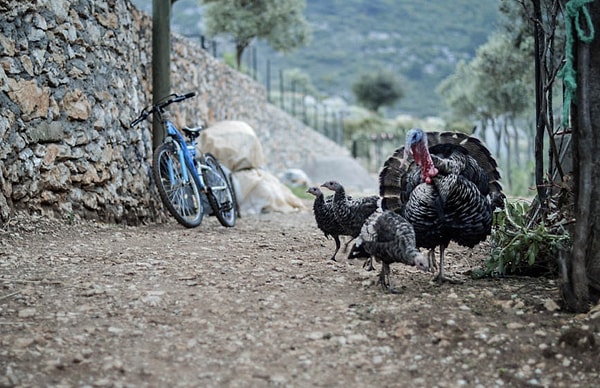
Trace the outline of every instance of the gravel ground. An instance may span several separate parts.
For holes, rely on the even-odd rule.
[[[403,287],[403,294],[385,294],[376,282],[379,267],[368,273],[360,262],[348,261],[340,251],[338,263],[327,260],[335,245],[318,231],[311,212],[289,214],[274,213],[240,218],[235,228],[222,228],[212,216],[196,229],[184,229],[174,222],[132,227],[77,221],[70,223],[45,218],[17,217],[0,229],[0,387],[31,386],[261,387],[276,386],[482,387],[503,386],[589,387],[598,385],[600,366],[597,346],[600,308],[579,316],[560,311],[556,280],[518,278],[471,280],[464,273],[481,265],[486,253],[485,243],[471,250],[453,246],[448,249],[448,273],[461,276],[465,283],[458,285],[431,283],[432,275],[399,264],[392,266],[394,285]]]

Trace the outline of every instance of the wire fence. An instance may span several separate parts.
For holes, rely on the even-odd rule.
[[[275,69],[269,58],[259,58],[257,46],[250,46],[245,50],[242,58],[240,71],[246,74],[259,83],[264,85],[268,101],[302,122],[307,126],[325,136],[339,145],[348,147],[352,156],[360,162],[368,170],[372,172],[378,172],[386,158],[393,153],[401,139],[389,133],[381,133],[366,135],[361,135],[351,139],[347,136],[344,121],[349,114],[347,105],[338,103],[332,103],[326,100],[320,100],[310,89],[305,82],[292,75],[288,74],[289,69]],[[202,35],[194,35],[187,38],[199,39],[202,48],[219,60],[229,61],[232,67],[236,66],[234,57],[235,49],[231,43],[209,39]]]
[[[264,85],[268,101],[299,120],[308,126],[340,145],[344,145],[344,118],[347,114],[346,109],[342,109],[322,101],[312,93],[310,93],[309,88],[301,83],[294,77],[287,74],[286,69],[274,69],[270,59],[259,58],[258,51],[255,46],[249,46],[244,52],[240,70],[258,82]],[[201,47],[217,59],[222,60],[235,51],[228,42],[218,41],[213,39],[209,39],[202,35],[185,35],[190,39],[199,40]]]

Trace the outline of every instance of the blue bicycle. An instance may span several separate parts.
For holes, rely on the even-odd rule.
[[[235,194],[230,177],[225,172],[222,166],[213,154],[196,151],[196,141],[203,127],[181,129],[190,141],[186,141],[183,135],[168,118],[165,108],[169,105],[196,96],[194,92],[182,95],[172,94],[156,104],[143,109],[138,117],[130,123],[130,127],[135,126],[152,114],[159,120],[166,132],[165,141],[157,147],[153,154],[153,163],[152,174],[162,202],[168,210],[179,223],[185,227],[192,228],[201,224],[205,212],[203,203],[208,203],[213,213],[223,226],[230,227],[235,225],[237,214],[237,207]]]

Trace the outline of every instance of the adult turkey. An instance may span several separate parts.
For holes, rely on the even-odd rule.
[[[367,219],[377,208],[380,197],[376,195],[354,198],[348,197],[343,186],[338,181],[332,180],[323,183],[321,187],[334,191],[332,204],[333,214],[340,227],[340,235],[350,236],[352,240],[350,240],[347,244],[358,236],[364,223]]]
[[[341,235],[342,229],[334,214],[333,205],[333,194],[325,197],[322,191],[317,187],[309,187],[307,192],[315,196],[313,204],[313,212],[317,226],[324,234],[328,239],[330,235],[335,241],[336,248],[330,260],[336,261],[335,260],[336,255],[340,248],[341,244],[339,236]]]
[[[471,248],[488,237],[491,232],[492,217],[494,209],[503,206],[505,197],[499,182],[500,177],[496,162],[482,142],[475,138],[462,133],[442,132],[428,132],[415,128],[407,133],[405,146],[398,149],[386,161],[379,175],[380,193],[382,197],[382,207],[397,212],[413,225],[417,246],[429,249],[429,262],[435,266],[435,256],[434,249],[439,245],[440,253],[439,274],[434,278],[440,282],[448,280],[444,272],[444,256],[445,250],[451,241]]]
[[[378,208],[364,223],[349,255],[349,259],[360,258],[374,259],[383,263],[379,278],[380,285],[385,289],[389,289],[390,293],[400,292],[393,287],[390,277],[390,264],[398,262],[414,266],[426,272],[429,268],[429,261],[424,257],[416,246],[415,232],[411,224],[400,215],[395,212]]]

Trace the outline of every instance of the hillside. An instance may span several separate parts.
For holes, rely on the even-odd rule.
[[[298,68],[311,76],[313,84],[326,96],[339,95],[350,101],[354,99],[350,88],[360,74],[381,67],[392,69],[405,79],[405,97],[389,113],[406,113],[422,116],[439,114],[442,108],[441,102],[435,91],[439,82],[454,71],[455,64],[460,60],[473,57],[478,46],[485,43],[489,34],[494,31],[498,14],[498,0],[483,0],[476,2],[465,0],[442,0],[434,2],[425,2],[417,0],[372,0],[368,2],[357,0],[307,0],[306,16],[313,29],[313,39],[308,46],[286,55],[272,52],[267,46],[260,43],[256,44],[258,76],[264,75],[267,59],[271,64],[272,74],[282,69]],[[198,0],[178,0],[173,9],[173,29],[185,35],[195,36],[201,33],[201,11]],[[145,10],[151,11],[151,0],[135,0],[134,4]]]
[[[447,1],[425,2],[417,0],[376,0],[368,2],[357,0],[330,0],[326,1],[308,1],[307,17],[312,23],[314,30],[314,38],[311,45],[288,56],[275,55],[273,61],[276,67],[283,66],[298,67],[313,75],[313,81],[320,88],[331,94],[338,94],[347,99],[352,98],[351,85],[361,73],[377,67],[389,68],[402,75],[406,82],[405,90],[406,96],[398,105],[399,111],[420,115],[438,114],[440,105],[435,89],[440,80],[452,73],[458,60],[472,57],[477,47],[485,42],[497,16],[497,0],[484,0],[477,3],[470,1]]]

